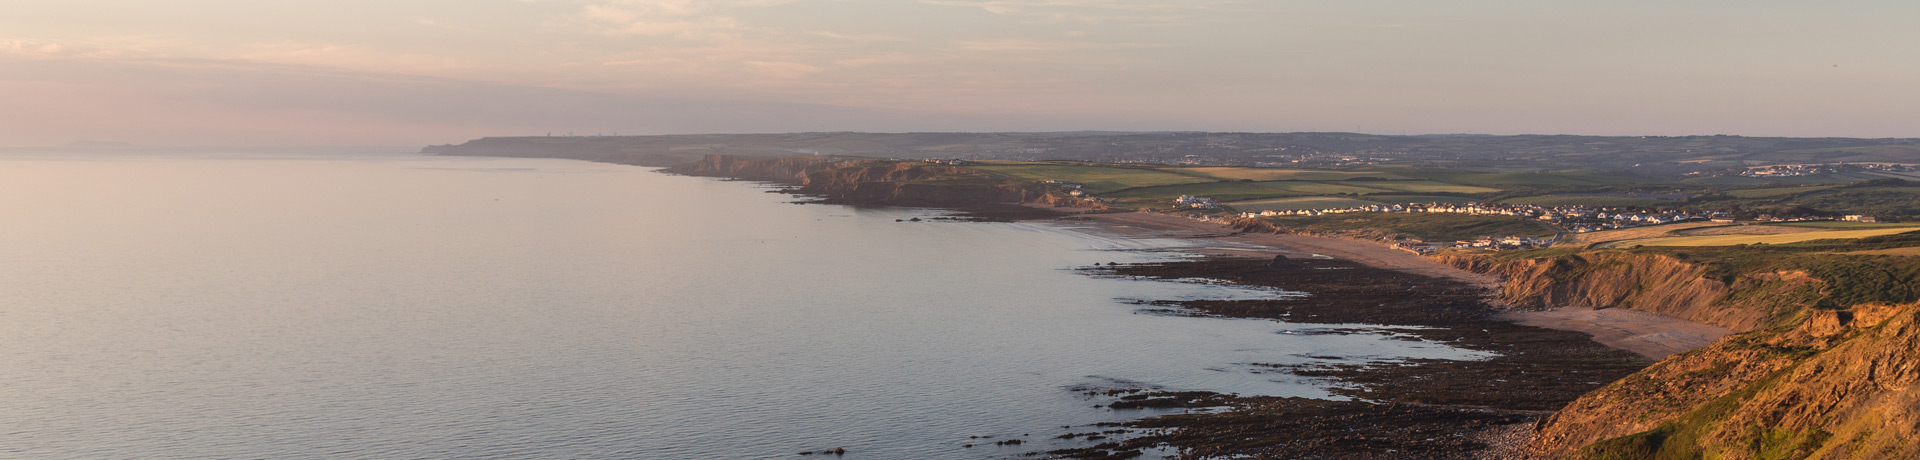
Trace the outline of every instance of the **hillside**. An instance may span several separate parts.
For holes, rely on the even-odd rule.
[[[1498,296],[1517,308],[1628,308],[1722,326],[1739,332],[1707,347],[1676,355],[1579,398],[1538,426],[1527,453],[1538,458],[1644,459],[1648,458],[1910,458],[1916,451],[1906,440],[1920,435],[1920,400],[1909,390],[1920,377],[1920,292],[1920,260],[1912,257],[1843,255],[1838,253],[1868,248],[1915,245],[1915,236],[1893,236],[1782,247],[1658,248],[1580,251],[1550,249],[1502,254],[1442,255],[1441,260],[1476,271],[1500,275],[1507,280]]]

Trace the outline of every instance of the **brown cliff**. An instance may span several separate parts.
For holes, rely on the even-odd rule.
[[[1687,254],[1604,251],[1540,251],[1527,255],[1463,254],[1436,256],[1444,263],[1505,278],[1498,297],[1516,308],[1628,308],[1717,325],[1741,332],[1694,351],[1678,354],[1579,398],[1537,426],[1525,455],[1535,458],[1633,459],[1638,458],[1915,458],[1920,450],[1904,440],[1920,434],[1920,398],[1913,391],[1920,374],[1920,306],[1870,302],[1837,308],[1862,290],[1900,290],[1841,274],[1902,271],[1891,259],[1839,259],[1829,255],[1790,256],[1760,254],[1754,258],[1690,261]]]
[[[1544,425],[1534,447],[1545,457],[1571,453],[1572,458],[1899,459],[1920,457],[1920,445],[1911,441],[1920,430],[1920,394],[1913,391],[1920,380],[1920,306],[1872,304],[1845,310],[1813,311],[1795,328],[1754,332],[1729,338],[1676,360],[1669,360],[1591,394],[1557,414]]]
[[[1563,308],[1627,308],[1742,331],[1756,329],[1806,306],[1793,303],[1821,290],[1823,283],[1799,271],[1785,271],[1744,274],[1729,282],[1709,276],[1709,267],[1688,262],[1669,255],[1611,251],[1592,251],[1565,255],[1507,260],[1485,256],[1441,255],[1438,260],[1468,270],[1500,276],[1506,280],[1498,294],[1500,300],[1515,307],[1537,309]]]

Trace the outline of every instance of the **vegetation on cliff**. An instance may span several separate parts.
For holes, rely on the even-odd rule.
[[[1552,249],[1494,254],[1440,256],[1443,262],[1508,278],[1499,297],[1518,308],[1583,307],[1636,309],[1718,325],[1743,332],[1697,350],[1672,357],[1582,397],[1540,424],[1529,453],[1542,458],[1912,458],[1915,447],[1901,440],[1920,435],[1920,397],[1910,392],[1920,366],[1920,316],[1920,257],[1844,255],[1854,251],[1920,245],[1920,235],[1897,235],[1855,240],[1827,240],[1792,245],[1591,250]]]

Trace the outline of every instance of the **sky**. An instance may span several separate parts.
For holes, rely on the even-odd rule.
[[[1423,133],[1920,137],[1920,1],[1806,1],[1057,0],[8,0],[0,18],[0,146],[47,146],[79,141],[114,141],[163,146],[414,145],[456,143],[482,136],[850,131],[1060,131],[1064,130],[1351,131],[1385,134]]]

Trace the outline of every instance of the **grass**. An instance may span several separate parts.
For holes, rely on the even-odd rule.
[[[1558,174],[1517,172],[1493,173],[1423,172],[1416,175],[1430,180],[1449,183],[1498,188],[1505,186],[1551,187],[1573,185],[1632,184],[1646,182],[1638,179],[1590,174]]]
[[[1370,187],[1378,182],[1355,182],[1351,185],[1306,181],[1265,181],[1252,183],[1261,187],[1313,195],[1350,194],[1360,195],[1386,192],[1386,190]]]
[[[1268,210],[1282,211],[1295,210],[1336,208],[1382,204],[1378,202],[1347,198],[1311,196],[1307,197],[1295,197],[1231,202],[1223,203],[1234,209],[1245,212],[1256,212]]]
[[[1382,188],[1405,192],[1418,193],[1448,193],[1475,194],[1499,192],[1501,190],[1492,188],[1453,184],[1431,181],[1372,181],[1363,183],[1369,187]]]
[[[1213,179],[1172,173],[1148,168],[1102,166],[1068,163],[1007,163],[972,164],[971,168],[1023,179],[1037,181],[1057,180],[1081,184],[1088,193],[1101,193],[1133,188],[1208,182]]]
[[[1368,195],[1366,199],[1393,204],[1414,204],[1437,203],[1469,203],[1481,201],[1477,198],[1445,195]]]
[[[1108,198],[1152,198],[1170,200],[1182,195],[1191,195],[1201,197],[1209,197],[1222,201],[1244,200],[1262,198],[1297,196],[1303,193],[1258,186],[1254,183],[1232,182],[1212,182],[1206,183],[1133,188],[1099,195]]]
[[[1920,225],[1912,223],[1857,222],[1845,221],[1807,221],[1805,222],[1793,222],[1774,224],[1770,225],[1798,227],[1842,229],[1894,228],[1901,227],[1920,227]]]
[[[1666,199],[1612,196],[1581,196],[1559,195],[1542,195],[1504,199],[1502,203],[1547,206],[1558,206],[1579,205],[1599,207],[1654,207],[1675,205],[1682,202]]]
[[[1920,256],[1920,247],[1906,247],[1898,248],[1844,252],[1842,252],[1836,254],[1851,255],[1888,256],[1898,256],[1905,257]]]
[[[1855,239],[1898,234],[1918,230],[1920,227],[1905,227],[1822,231],[1780,234],[1742,235],[1718,235],[1663,237],[1616,241],[1605,245],[1609,247],[1652,246],[1725,246],[1765,244],[1770,245],[1787,244],[1830,239]]]
[[[1311,181],[1344,180],[1365,177],[1389,179],[1406,179],[1406,177],[1391,173],[1372,171],[1350,171],[1262,168],[1230,167],[1196,167],[1194,168],[1180,168],[1182,170],[1224,179],[1237,180],[1272,181],[1279,180],[1306,180]]]
[[[1671,232],[1695,228],[1724,225],[1716,223],[1701,221],[1696,221],[1627,228],[1575,234],[1571,237],[1575,242],[1588,244],[1641,239],[1645,239],[1670,236]]]
[[[1765,198],[1780,197],[1802,193],[1831,189],[1838,186],[1834,185],[1820,186],[1782,187],[1735,190],[1724,192],[1728,195],[1740,198]]]

